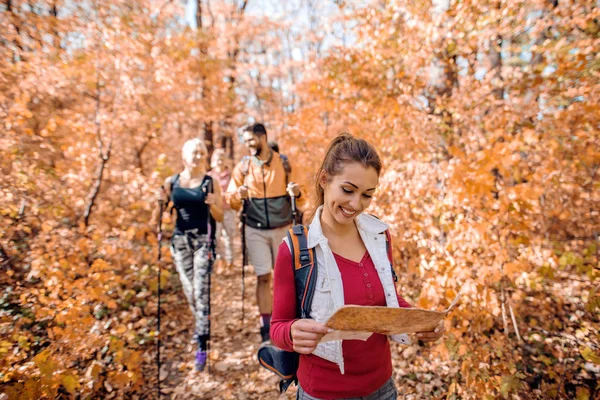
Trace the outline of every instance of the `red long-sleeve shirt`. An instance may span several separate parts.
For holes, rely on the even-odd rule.
[[[303,389],[311,396],[323,399],[330,399],[366,396],[382,386],[390,377],[392,372],[391,355],[387,335],[373,334],[367,341],[355,340],[346,340],[342,342],[342,347],[345,369],[345,374],[341,374],[338,365],[314,355],[301,355],[297,375]],[[295,286],[291,254],[286,243],[282,243],[279,249],[274,272],[274,293],[273,310],[270,333],[271,341],[278,347],[287,351],[294,351],[290,333],[292,324],[296,319],[296,305]],[[365,254],[359,263],[334,254],[342,278],[345,304],[376,306],[386,306],[385,294],[373,262],[368,253]],[[406,301],[398,296],[400,307],[411,307]]]

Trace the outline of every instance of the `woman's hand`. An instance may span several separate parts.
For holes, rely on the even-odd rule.
[[[301,354],[309,354],[313,352],[323,336],[331,330],[323,324],[319,323],[312,319],[299,319],[294,322],[291,327],[291,334],[294,351]]]
[[[426,332],[420,332],[416,334],[416,337],[420,340],[424,342],[434,342],[441,338],[443,335],[445,331],[445,325],[443,320],[441,320],[437,327],[432,331]]]
[[[294,182],[289,182],[286,189],[289,195],[295,197],[299,197],[300,195],[300,186]]]
[[[237,192],[240,199],[240,200],[244,200],[248,199],[249,195],[249,191],[247,187],[242,185],[243,186],[238,187],[238,188]]]

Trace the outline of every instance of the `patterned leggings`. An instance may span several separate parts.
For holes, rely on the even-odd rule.
[[[209,335],[210,328],[209,324],[210,306],[210,274],[212,269],[213,259],[208,235],[199,235],[196,230],[191,230],[182,235],[175,235],[172,240],[171,251],[180,279],[184,292],[195,320],[195,332],[197,336]]]

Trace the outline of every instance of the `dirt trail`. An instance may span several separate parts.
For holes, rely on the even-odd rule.
[[[241,323],[241,270],[238,265],[227,271],[217,264],[212,279],[212,331],[210,372],[195,373],[194,368],[193,320],[176,273],[172,274],[169,283],[169,288],[163,300],[164,313],[162,317],[163,333],[161,356],[161,398],[181,399],[295,399],[296,387],[290,388],[286,395],[280,395],[277,389],[278,379],[271,373],[260,367],[255,357],[260,343],[257,308],[255,298],[256,276],[247,268],[246,275],[245,323]],[[145,368],[148,390],[145,394],[145,398],[156,398],[156,364],[152,363],[157,353],[147,354],[147,368]]]

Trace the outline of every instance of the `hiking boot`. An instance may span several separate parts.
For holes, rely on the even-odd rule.
[[[206,365],[207,361],[207,353],[206,351],[198,350],[196,353],[195,363],[195,367],[196,371],[203,371]]]
[[[260,333],[262,341],[262,343],[268,342],[270,341],[269,328],[270,327],[261,327],[260,329]]]

